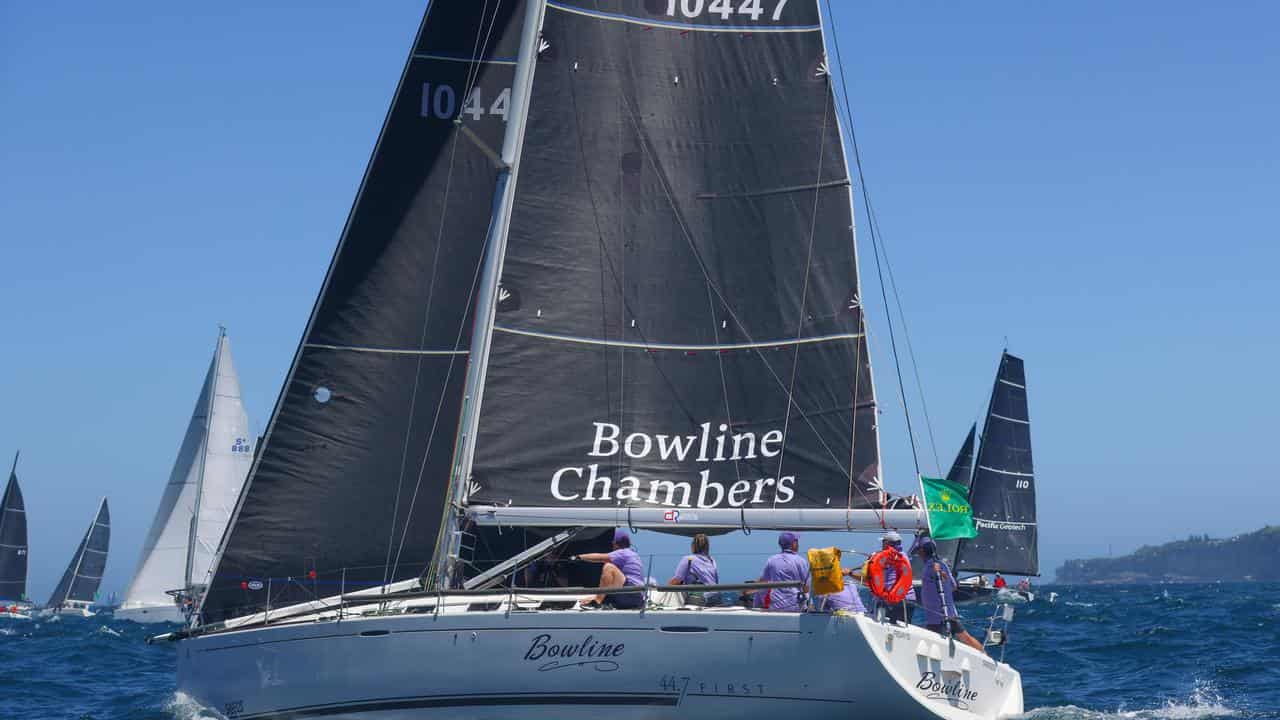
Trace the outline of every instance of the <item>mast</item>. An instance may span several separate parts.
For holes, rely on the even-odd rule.
[[[206,462],[209,450],[209,442],[213,418],[213,410],[217,392],[218,377],[221,368],[222,348],[226,332],[225,326],[219,325],[219,333],[215,348],[213,376],[206,408],[204,435],[202,440],[199,467],[195,487],[195,494],[188,538],[183,589],[189,589],[192,584],[192,573],[202,499]]]
[[[461,541],[460,525],[463,514],[458,510],[464,500],[475,456],[475,443],[492,338],[493,328],[518,173],[545,5],[545,0],[527,0],[512,90],[510,115],[504,136],[501,154],[502,167],[497,180],[491,220],[477,295],[471,344],[472,360],[469,365],[463,393],[463,414],[457,443],[447,522],[442,527],[443,543],[436,548],[429,577],[435,577],[438,584],[448,584]]]

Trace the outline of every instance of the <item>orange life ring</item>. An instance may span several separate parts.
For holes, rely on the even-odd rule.
[[[892,548],[886,548],[872,556],[868,563],[869,578],[868,585],[875,596],[890,605],[896,605],[904,600],[912,588],[912,573],[910,563],[904,554]],[[885,578],[885,569],[887,564],[892,564],[898,575],[892,587],[886,587]]]

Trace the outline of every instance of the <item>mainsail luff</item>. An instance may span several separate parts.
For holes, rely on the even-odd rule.
[[[500,167],[496,153],[504,137],[524,2],[478,3],[468,0],[434,0],[426,10],[360,188],[236,510],[201,610],[204,622],[213,622],[337,590],[344,577],[350,590],[416,577],[432,559],[446,508],[469,346],[473,298]]]
[[[974,470],[970,500],[978,530],[978,537],[959,541],[956,557],[956,570],[972,572],[998,572],[1023,575],[1038,575],[1038,549],[1035,489],[1025,371],[1023,360],[1004,351],[994,385]]]
[[[26,583],[29,558],[25,506],[16,471],[19,454],[16,453],[3,496],[0,500],[0,601],[21,601],[26,599]]]
[[[480,506],[509,504],[550,510],[558,505],[774,508],[780,506],[828,508],[873,507],[881,500],[874,400],[857,284],[848,182],[816,4],[793,2],[749,28],[722,24],[706,14],[677,24],[660,19],[662,4],[623,0],[593,3],[549,1],[540,59],[502,282],[508,301],[500,304],[485,392],[498,399],[482,407],[470,503]],[[708,442],[738,443],[732,451],[707,450]]]
[[[89,603],[94,600],[102,578],[108,555],[110,535],[110,520],[107,500],[104,496],[98,508],[61,580],[51,596],[47,606],[54,608],[60,607],[69,602]]]

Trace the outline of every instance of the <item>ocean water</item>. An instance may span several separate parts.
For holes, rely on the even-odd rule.
[[[1226,718],[1280,720],[1280,583],[1099,587],[1040,587],[1037,602],[1018,606],[1006,658],[1023,673],[1028,718],[1035,720],[1208,720]],[[143,638],[157,631],[107,617],[19,622],[0,619],[0,719],[191,720],[218,716],[174,692],[175,649],[169,644],[146,646]],[[992,605],[964,606],[969,630],[985,629]],[[1056,603],[1045,602],[1050,590],[1059,593]]]

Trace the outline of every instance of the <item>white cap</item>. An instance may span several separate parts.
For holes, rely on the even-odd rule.
[[[881,537],[881,542],[889,542],[902,543],[902,538],[896,531],[888,530]]]

